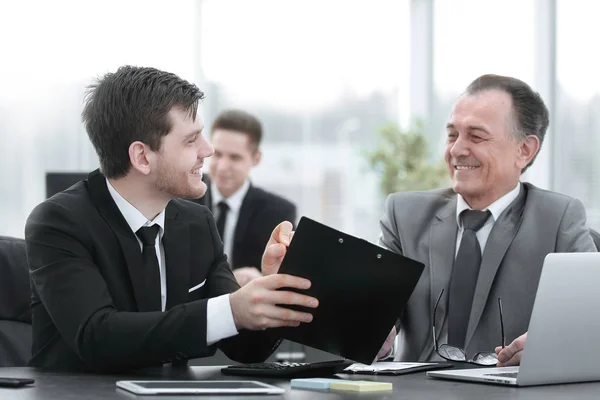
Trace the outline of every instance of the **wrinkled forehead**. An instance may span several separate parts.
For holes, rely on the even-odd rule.
[[[512,126],[513,122],[513,113],[512,100],[509,94],[504,91],[493,89],[471,94],[465,93],[458,99],[454,106],[450,116],[450,124],[454,125],[457,129],[474,124],[481,125],[492,126],[498,128],[503,126],[508,127]]]

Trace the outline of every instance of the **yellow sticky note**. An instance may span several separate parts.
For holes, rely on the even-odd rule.
[[[387,391],[391,391],[393,387],[392,383],[386,382],[364,381],[350,381],[330,382],[330,390],[350,391],[357,392],[364,392]]]

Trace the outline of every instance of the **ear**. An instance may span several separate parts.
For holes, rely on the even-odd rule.
[[[262,155],[261,151],[257,149],[253,154],[252,156],[253,160],[252,159],[253,163],[252,165],[254,166],[258,165],[262,157]]]
[[[530,163],[539,150],[540,146],[539,138],[534,135],[529,135],[521,143],[518,152],[516,163],[517,167],[522,170]]]
[[[151,170],[151,159],[154,155],[148,146],[143,143],[139,141],[134,141],[136,142],[131,143],[128,150],[129,157],[132,167],[136,170],[145,175],[149,174]]]

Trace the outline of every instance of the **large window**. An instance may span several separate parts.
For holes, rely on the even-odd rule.
[[[475,78],[484,74],[495,74],[513,76],[533,85],[534,71],[534,0],[436,0],[434,4],[434,16],[433,20],[434,32],[434,100],[432,122],[432,133],[438,140],[438,153],[442,149],[444,128],[456,99]]]
[[[379,231],[378,221],[382,212],[382,197],[378,191],[378,179],[366,166],[361,151],[374,145],[375,131],[382,123],[408,121],[409,77],[409,0],[322,1],[292,0],[285,1],[205,0],[202,11],[202,67],[209,91],[205,106],[208,127],[217,112],[230,107],[243,108],[255,114],[262,120],[265,130],[262,161],[252,174],[253,183],[286,196],[297,204],[300,213],[342,230],[375,241]]]
[[[600,229],[600,146],[600,54],[588,45],[593,38],[600,36],[600,27],[597,18],[600,13],[600,3],[586,0],[558,0],[557,5],[557,61],[556,112],[555,116],[556,130],[555,145],[560,151],[554,151],[554,184],[555,190],[583,200],[586,207],[590,226]]]
[[[264,160],[252,173],[253,183],[288,197],[297,204],[301,214],[370,240],[376,240],[384,200],[378,189],[379,177],[367,167],[363,151],[375,145],[377,127],[388,122],[400,123],[405,129],[415,118],[425,118],[435,159],[442,155],[444,127],[455,99],[475,77],[489,72],[518,77],[540,91],[551,108],[551,131],[532,171],[541,168],[545,187],[582,199],[587,208],[591,225],[600,229],[600,113],[600,56],[587,44],[600,33],[596,18],[600,13],[599,2],[584,0],[558,0],[551,2],[536,0],[192,0],[92,0],[0,1],[0,28],[2,57],[0,83],[0,234],[22,236],[27,215],[45,197],[44,178],[45,171],[88,171],[97,167],[97,158],[80,123],[83,92],[90,79],[125,64],[152,66],[171,71],[200,85],[208,95],[200,110],[208,129],[217,112],[234,106],[255,113],[265,124]],[[426,99],[419,107],[409,104],[410,99]],[[428,115],[409,115],[412,108]],[[424,65],[411,63],[411,54]]]
[[[191,80],[197,76],[196,53],[197,3],[193,0],[172,2],[164,0],[94,0],[89,1],[55,0],[49,1],[0,1],[0,31],[2,55],[0,84],[0,234],[22,237],[26,219],[30,211],[45,198],[45,171],[89,171],[97,168],[97,158],[81,125],[80,118],[84,89],[92,77],[111,71],[124,64],[151,66],[171,71]]]

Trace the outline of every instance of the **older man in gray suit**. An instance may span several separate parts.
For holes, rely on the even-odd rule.
[[[395,358],[399,360],[440,360],[432,335],[432,316],[436,301],[444,289],[437,311],[435,323],[438,342],[464,349],[469,357],[480,351],[496,351],[500,366],[519,364],[544,258],[548,253],[597,251],[586,225],[585,209],[580,201],[564,195],[542,190],[530,184],[520,182],[520,175],[533,161],[541,146],[548,124],[548,111],[540,96],[522,81],[508,77],[486,75],[475,79],[456,103],[447,126],[447,140],[445,158],[452,181],[452,188],[419,192],[397,193],[389,196],[381,223],[382,234],[381,243],[387,248],[424,263],[426,268],[399,321],[399,348]],[[502,351],[498,297],[502,299],[506,339],[513,342]],[[381,354],[387,350],[385,344]]]

